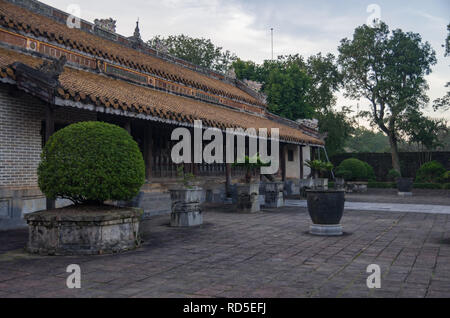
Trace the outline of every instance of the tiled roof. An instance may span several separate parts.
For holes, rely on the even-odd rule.
[[[177,82],[209,92],[223,96],[244,101],[248,103],[263,106],[263,103],[244,91],[233,85],[220,80],[212,78],[200,73],[184,67],[147,54],[131,48],[79,29],[69,27],[52,19],[10,3],[3,0],[0,0],[0,25],[5,28],[29,34],[39,38],[44,38],[50,42],[76,50],[90,55],[96,57],[102,58],[127,67],[153,74],[172,81]]]
[[[149,115],[154,117],[184,123],[192,123],[196,119],[202,120],[204,125],[224,129],[228,127],[255,128],[280,128],[280,139],[291,142],[318,144],[324,144],[322,141],[307,135],[297,129],[273,121],[261,116],[254,115],[192,99],[171,94],[135,84],[122,80],[66,66],[63,73],[59,76],[60,85],[57,89],[57,96],[64,100],[100,106]],[[15,71],[11,64],[15,62],[20,62],[35,68],[42,63],[42,59],[21,53],[15,50],[0,48],[0,78],[9,78],[15,81]]]

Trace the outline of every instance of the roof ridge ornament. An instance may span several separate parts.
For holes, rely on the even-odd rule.
[[[64,66],[67,60],[66,56],[62,55],[59,59],[51,61],[51,62],[44,60],[42,64],[37,68],[38,70],[43,72],[50,76],[52,79],[57,80],[62,72],[64,71]]]

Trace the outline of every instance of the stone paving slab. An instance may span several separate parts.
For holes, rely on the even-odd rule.
[[[0,232],[0,297],[362,297],[450,297],[450,216],[443,214],[409,213],[362,211],[345,211],[342,221],[345,234],[339,237],[319,237],[308,234],[310,219],[304,207],[287,207],[250,214],[231,213],[229,207],[206,209],[203,226],[193,228],[170,228],[168,216],[154,216],[144,224],[145,242],[140,249],[122,254],[91,256],[40,256],[27,254],[23,248],[27,238],[27,232],[22,230]],[[67,289],[66,284],[68,264],[79,264],[81,269],[81,289]],[[369,289],[366,284],[367,276],[366,269],[369,264],[378,264],[381,269],[381,289]]]
[[[347,210],[379,211],[396,212],[430,213],[450,214],[450,206],[444,205],[411,204],[389,203],[362,202],[352,202],[346,201],[344,208]],[[307,203],[306,200],[285,200],[285,206],[302,207],[307,207]]]

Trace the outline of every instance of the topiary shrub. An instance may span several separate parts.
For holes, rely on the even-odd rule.
[[[347,171],[351,172],[351,176],[346,180],[350,181],[365,181],[368,179],[367,170],[366,166],[364,162],[358,159],[354,158],[350,158],[343,160],[337,168],[337,171]]]
[[[363,161],[364,164],[366,168],[367,174],[367,180],[370,181],[375,181],[375,179],[376,179],[374,170],[372,166],[366,162]]]
[[[41,161],[38,168],[38,184],[43,193],[49,198],[54,199],[58,197],[68,199],[77,204],[88,203],[100,204],[107,200],[129,200],[137,194],[145,181],[145,164],[141,153],[137,144],[126,130],[118,126],[102,122],[80,122],[66,127],[56,132],[50,137],[41,154]]]
[[[428,182],[437,182],[439,181],[441,177],[446,171],[443,165],[440,163],[436,161],[429,161],[431,162],[424,163],[418,170],[416,174],[416,177],[415,182],[421,183]]]
[[[401,176],[400,172],[398,170],[394,169],[390,169],[387,175],[387,178],[390,180],[395,180]]]

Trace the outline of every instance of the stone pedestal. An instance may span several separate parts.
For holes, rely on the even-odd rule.
[[[401,196],[412,196],[412,192],[398,192],[398,195]]]
[[[346,185],[346,192],[350,193],[353,192],[360,193],[367,192],[367,182],[347,182]]]
[[[259,192],[259,182],[257,183],[241,183],[236,185],[237,198],[235,207],[238,212],[245,213],[252,213],[260,211]]]
[[[203,193],[203,189],[195,186],[191,188],[183,188],[171,189],[170,191],[172,203],[172,208],[170,225],[174,227],[187,227],[201,225],[203,222],[203,217],[202,212],[200,208],[200,204],[202,197]]]
[[[342,228],[341,224],[326,225],[320,224],[311,224],[310,227],[310,234],[316,235],[327,236],[338,236],[343,234]]]
[[[265,198],[264,207],[271,208],[278,208],[284,206],[284,198],[283,194],[284,188],[284,183],[282,182],[269,182],[265,183]]]
[[[69,207],[37,212],[24,215],[30,229],[27,250],[32,253],[51,255],[81,255],[114,253],[137,248],[141,242],[139,235],[139,222],[142,216],[142,209],[136,208],[96,207]]]

